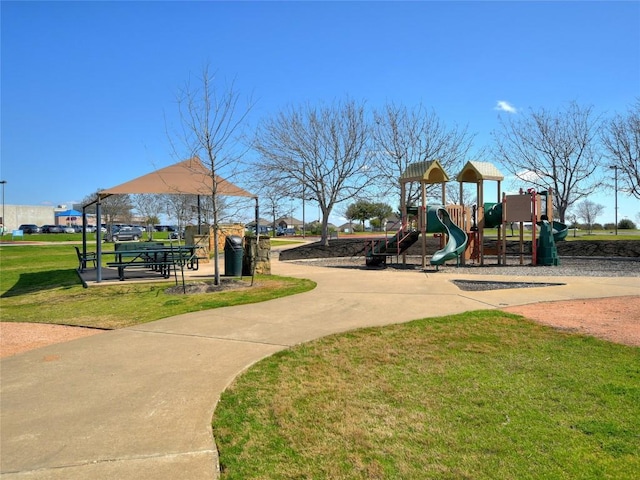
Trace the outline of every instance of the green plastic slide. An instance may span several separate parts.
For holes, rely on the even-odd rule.
[[[502,203],[484,203],[484,228],[494,228],[500,226],[502,222]]]
[[[468,239],[466,232],[457,226],[451,219],[446,209],[442,206],[428,207],[427,216],[427,233],[446,233],[448,240],[444,248],[434,253],[430,261],[431,265],[442,265],[447,261],[453,259],[459,259],[459,257],[464,251],[467,245]]]
[[[553,237],[555,242],[560,241],[565,239],[568,233],[568,226],[564,224],[557,221],[553,221],[552,223]]]
[[[495,228],[500,226],[502,222],[502,203],[484,203],[485,214],[484,219],[484,228]],[[566,238],[568,231],[568,226],[557,221],[552,221],[553,237],[556,242],[563,240]],[[539,227],[541,224],[539,221],[538,223]]]

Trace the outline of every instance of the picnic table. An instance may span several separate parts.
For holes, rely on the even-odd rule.
[[[114,261],[107,262],[107,266],[117,268],[120,281],[125,280],[125,269],[132,268],[147,269],[159,273],[166,278],[170,278],[172,269],[175,273],[177,267],[197,270],[199,265],[196,253],[196,246],[182,245],[172,245],[166,246],[162,243],[152,242],[144,243],[116,243],[113,251],[105,251],[102,255],[114,255]]]

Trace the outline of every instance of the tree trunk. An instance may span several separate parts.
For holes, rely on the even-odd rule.
[[[321,238],[321,246],[329,246],[329,233],[328,229],[329,217],[329,211],[322,208],[322,215]]]
[[[214,234],[213,232],[214,240],[213,238],[214,252],[213,258],[214,260],[214,285],[220,285],[220,280],[219,257],[219,252],[218,243],[219,235],[217,223],[213,225]]]

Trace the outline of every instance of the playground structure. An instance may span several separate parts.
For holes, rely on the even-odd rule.
[[[406,264],[406,251],[421,238],[422,269],[426,268],[427,249],[426,244],[427,233],[440,238],[440,248],[430,257],[430,264],[437,268],[449,260],[456,260],[458,266],[470,260],[484,265],[486,255],[496,255],[498,264],[506,263],[506,227],[515,222],[520,223],[520,236],[519,245],[520,263],[524,263],[524,224],[531,221],[532,237],[532,265],[555,265],[559,263],[555,242],[564,239],[567,233],[567,227],[559,222],[549,222],[553,215],[551,191],[538,193],[531,189],[518,195],[501,195],[500,186],[504,177],[492,163],[468,161],[455,179],[460,183],[460,198],[463,199],[463,183],[476,183],[477,204],[471,206],[446,204],[446,184],[450,179],[439,162],[435,160],[430,162],[421,162],[409,165],[400,177],[402,225],[394,236],[371,241],[365,248],[366,266],[377,266],[386,264],[387,258],[402,255],[402,262]],[[406,183],[420,183],[421,206],[406,206]],[[441,204],[427,205],[426,187],[433,184],[442,184]],[[489,180],[497,182],[496,202],[484,202],[485,184]],[[485,228],[497,228],[496,248],[485,248]],[[539,236],[537,230],[538,225],[540,229]]]
[[[529,188],[526,192],[521,189],[518,195],[509,195],[503,194],[502,202],[494,204],[489,203],[485,204],[484,228],[498,227],[498,260],[506,264],[506,232],[507,226],[513,223],[519,223],[519,246],[520,264],[524,263],[524,253],[523,249],[524,241],[524,222],[531,222],[532,265],[559,265],[559,259],[557,253],[556,242],[566,239],[568,229],[566,225],[552,220],[553,216],[552,194],[551,190],[539,192]],[[538,226],[540,231],[538,235]]]

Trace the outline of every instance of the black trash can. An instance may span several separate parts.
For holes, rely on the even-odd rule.
[[[242,276],[242,269],[243,253],[242,238],[239,236],[227,236],[225,242],[225,276]]]

